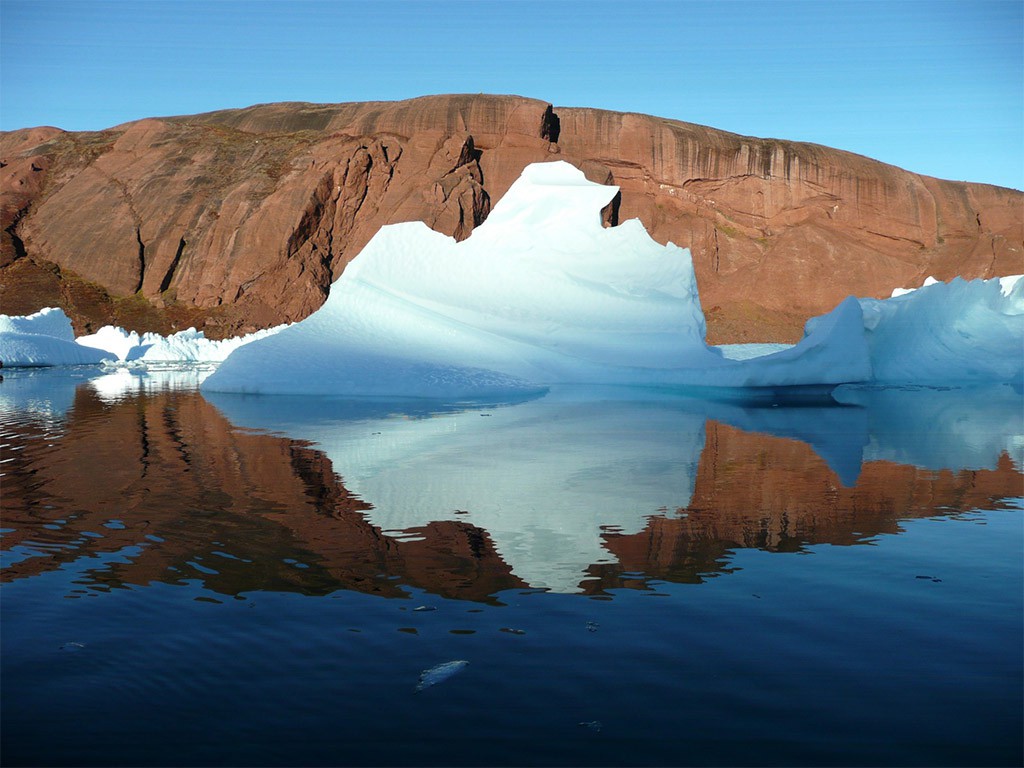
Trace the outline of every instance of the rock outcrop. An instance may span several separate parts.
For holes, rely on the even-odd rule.
[[[712,341],[795,341],[807,317],[827,311],[847,295],[886,297],[894,287],[918,285],[926,277],[987,277],[1024,272],[1024,192],[996,187],[928,178],[846,152],[809,144],[751,138],[652,116],[560,107],[520,97],[461,95],[337,105],[275,104],[182,117],[142,120],[99,132],[68,133],[49,127],[0,134],[0,230],[0,299],[5,313],[28,313],[50,303],[65,308],[81,333],[112,321],[140,330],[167,331],[198,324],[213,338],[303,318],[322,304],[331,283],[382,225],[416,219],[459,239],[468,236],[529,162],[567,159],[594,180],[619,185],[622,193],[603,213],[607,224],[638,216],[656,240],[690,247]]]

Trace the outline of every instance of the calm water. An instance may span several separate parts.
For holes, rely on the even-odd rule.
[[[1024,738],[1024,553],[1024,400],[1009,386],[984,390],[847,390],[833,407],[805,401],[743,403],[637,390],[561,390],[524,402],[467,404],[200,396],[195,373],[102,375],[85,370],[6,372],[0,387],[2,515],[2,760],[15,765],[1020,765]],[[422,678],[426,669],[465,660]]]

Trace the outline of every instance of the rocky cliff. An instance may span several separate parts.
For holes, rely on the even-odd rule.
[[[3,313],[22,314],[50,304],[64,307],[81,332],[109,322],[160,332],[197,324],[213,338],[300,319],[320,306],[332,282],[382,224],[416,219],[459,239],[469,235],[528,163],[562,158],[580,167],[593,180],[620,185],[621,195],[603,212],[607,225],[638,216],[656,240],[690,247],[712,341],[795,341],[806,318],[827,311],[846,295],[888,296],[893,287],[917,285],[926,277],[986,277],[1024,272],[1024,192],[996,187],[928,178],[846,152],[810,144],[751,138],[652,116],[563,107],[518,97],[456,94],[401,101],[323,105],[284,103],[180,117],[142,120],[99,132],[75,133],[40,127],[0,134],[0,301]]]

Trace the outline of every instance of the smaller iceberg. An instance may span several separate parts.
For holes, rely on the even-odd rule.
[[[76,343],[70,319],[60,309],[46,308],[27,316],[16,316],[0,315],[0,361],[6,366],[30,367],[97,364],[117,359],[115,355],[108,351]]]
[[[219,340],[206,339],[204,332],[191,328],[166,336],[153,333],[140,334],[112,326],[105,326],[94,334],[77,338],[78,343],[106,350],[116,355],[118,361],[129,363],[220,363],[235,350],[253,341],[273,335],[286,326],[279,326],[238,337]]]
[[[870,355],[873,381],[882,384],[965,384],[995,382],[1021,382],[1024,378],[1024,280],[1019,276],[965,281],[958,277],[945,284],[929,278],[921,288],[912,290],[896,289],[893,297],[885,300],[861,299],[866,340]]]
[[[191,328],[166,336],[153,333],[141,334],[113,326],[105,326],[95,333],[75,338],[71,321],[63,311],[57,308],[47,308],[28,316],[0,315],[0,361],[8,367],[35,367],[91,364],[143,366],[166,364],[218,364],[240,347],[253,341],[273,335],[286,326],[274,327],[243,336],[221,340],[206,339],[204,332]]]

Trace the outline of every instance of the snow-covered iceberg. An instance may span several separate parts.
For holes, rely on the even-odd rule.
[[[529,165],[480,227],[461,243],[415,222],[384,226],[334,283],[327,302],[313,315],[270,338],[259,340],[233,353],[203,385],[206,391],[290,394],[462,397],[483,396],[503,391],[525,391],[562,383],[737,387],[777,387],[865,381],[870,377],[860,305],[852,298],[816,323],[811,333],[796,347],[752,360],[732,360],[706,345],[704,320],[689,252],[670,243],[664,247],[651,239],[638,219],[610,229],[601,226],[599,211],[613,199],[618,188],[589,182],[579,170],[563,161]]]

